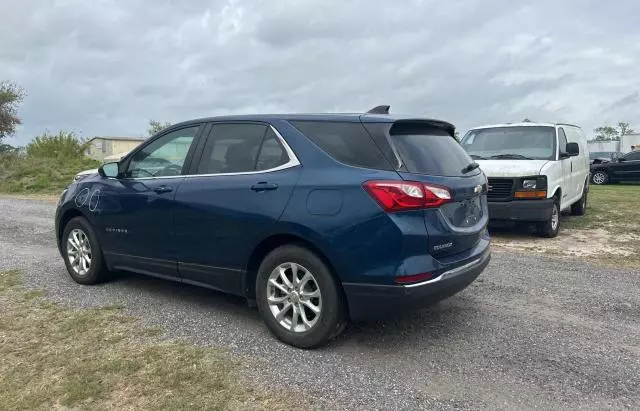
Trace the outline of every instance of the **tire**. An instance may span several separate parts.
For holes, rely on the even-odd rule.
[[[344,330],[347,321],[346,308],[341,288],[328,267],[317,255],[305,248],[294,245],[285,245],[274,250],[265,257],[259,268],[256,280],[256,301],[261,316],[272,333],[279,339],[287,344],[304,349],[316,348],[324,345],[337,336]],[[293,282],[294,268],[299,282],[296,287]],[[290,285],[284,282],[280,272],[283,272]],[[311,306],[319,310],[319,314],[315,314]],[[279,314],[284,315],[279,320],[275,317]],[[279,285],[274,285],[273,280]],[[305,277],[309,273],[311,277]],[[271,297],[272,303],[268,302]],[[294,325],[294,314],[296,321]]]
[[[551,238],[556,237],[559,231],[560,219],[560,209],[559,200],[555,196],[553,204],[552,214],[549,220],[541,222],[537,224],[537,234],[542,237]]]
[[[585,185],[583,189],[583,193],[579,201],[571,205],[571,214],[575,216],[581,216],[586,214],[587,202],[588,191],[588,187],[585,183]]]
[[[61,241],[61,247],[66,267],[68,272],[73,280],[79,284],[90,285],[97,284],[104,281],[108,276],[108,272],[98,240],[94,230],[88,221],[83,217],[75,217],[68,222],[64,229]],[[82,259],[83,255],[89,257],[88,263],[79,265],[78,259]],[[80,257],[73,258],[72,250],[79,250]]]
[[[604,171],[597,171],[592,174],[591,180],[593,184],[600,185],[604,185],[609,183],[609,178],[608,174]]]

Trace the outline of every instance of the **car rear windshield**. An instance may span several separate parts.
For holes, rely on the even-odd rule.
[[[389,132],[390,139],[401,161],[400,169],[413,173],[443,176],[461,176],[466,175],[464,169],[474,162],[456,140],[443,129],[422,124],[413,123],[396,123],[391,128]]]
[[[471,130],[462,139],[462,147],[475,159],[518,159],[523,160],[534,159],[553,160],[555,151],[555,128],[548,126],[514,126],[512,127],[496,127]]]

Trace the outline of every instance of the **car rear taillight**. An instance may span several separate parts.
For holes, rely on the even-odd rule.
[[[407,181],[369,181],[362,184],[365,189],[381,206],[385,211],[390,212],[402,211],[406,210],[438,207],[443,204],[451,201],[451,194],[448,188],[431,184],[425,184],[417,182]]]

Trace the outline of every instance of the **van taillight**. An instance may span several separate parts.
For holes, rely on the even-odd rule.
[[[369,181],[362,184],[365,189],[381,206],[386,212],[391,212],[415,209],[430,208],[438,207],[445,203],[451,201],[451,193],[447,187],[410,181]]]

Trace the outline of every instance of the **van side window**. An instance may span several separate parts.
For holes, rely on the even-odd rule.
[[[564,128],[558,128],[558,135],[559,149],[559,153],[566,153],[567,139],[567,138],[563,129]]]

